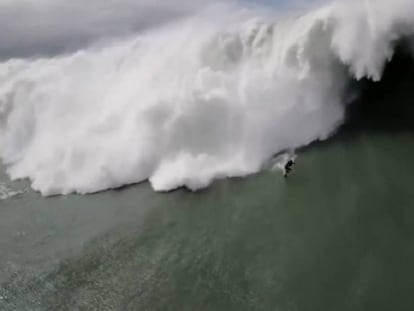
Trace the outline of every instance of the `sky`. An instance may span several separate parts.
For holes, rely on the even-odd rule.
[[[22,57],[50,56],[79,49],[95,41],[128,35],[153,26],[169,22],[201,9],[215,1],[222,2],[238,1],[246,5],[258,4],[273,7],[282,7],[309,4],[320,0],[203,0],[69,0],[0,0],[0,61],[11,58]]]
[[[95,40],[128,34],[187,15],[210,2],[206,0],[86,0],[0,0],[0,59],[6,59],[12,57],[21,57],[46,54],[53,54],[76,49]]]

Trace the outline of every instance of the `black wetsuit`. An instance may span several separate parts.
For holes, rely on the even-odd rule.
[[[285,170],[284,177],[286,178],[291,171],[292,169],[293,164],[294,166],[294,162],[293,160],[289,160],[285,165]]]

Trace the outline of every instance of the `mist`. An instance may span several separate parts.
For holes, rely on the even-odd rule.
[[[78,0],[67,1],[63,0],[3,0],[0,4],[0,59],[23,57],[31,57],[52,56],[72,52],[85,47],[97,41],[108,40],[120,37],[125,37],[152,27],[161,25],[183,17],[202,9],[210,1],[204,0],[162,0],[158,1],[144,0],[92,0],[88,1]]]

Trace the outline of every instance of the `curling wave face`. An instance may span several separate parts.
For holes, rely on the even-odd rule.
[[[299,147],[330,136],[343,122],[348,78],[368,78],[379,80],[386,62],[392,57],[394,41],[413,32],[412,21],[414,17],[414,4],[408,0],[378,1],[351,1],[336,2],[300,16],[273,19],[264,10],[244,9],[234,5],[216,6],[192,16],[115,43],[91,47],[68,55],[38,59],[11,59],[0,63],[0,155],[12,179],[30,178],[34,189],[45,195],[95,192],[149,179],[155,191],[165,191],[185,186],[193,190],[208,186],[215,178],[242,176],[258,172],[274,153],[286,149]]]

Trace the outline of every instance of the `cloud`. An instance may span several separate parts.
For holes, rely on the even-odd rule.
[[[87,0],[2,0],[0,4],[0,59],[6,59],[16,57],[30,57],[48,55],[53,55],[78,49],[97,40],[107,39],[130,34],[156,25],[165,23],[186,15],[199,9],[210,1],[203,0]]]

